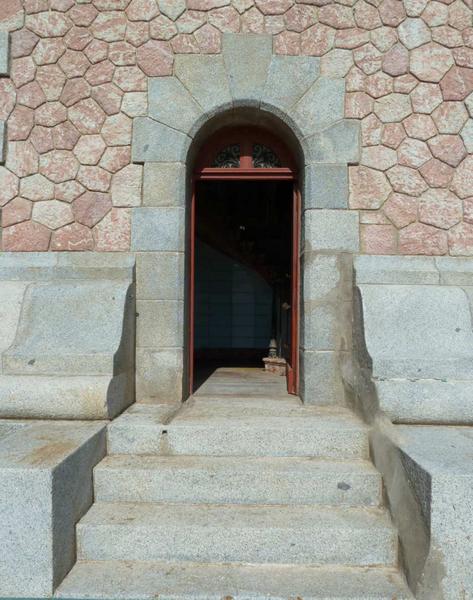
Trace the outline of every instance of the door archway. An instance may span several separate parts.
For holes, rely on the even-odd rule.
[[[136,398],[143,402],[177,403],[188,396],[188,347],[189,278],[184,271],[184,263],[188,266],[191,180],[198,150],[203,147],[202,141],[222,125],[257,125],[281,136],[297,159],[297,184],[303,188],[304,289],[304,299],[301,315],[300,380],[299,392],[303,401],[312,404],[334,404],[345,394],[340,365],[345,356],[351,323],[346,314],[345,294],[330,302],[338,317],[324,322],[324,343],[314,332],[314,319],[325,313],[326,306],[319,306],[319,286],[309,284],[319,264],[324,263],[323,273],[330,271],[330,280],[339,280],[340,269],[351,268],[344,257],[360,251],[358,211],[348,208],[348,165],[358,164],[360,159],[360,120],[343,118],[345,90],[344,81],[321,76],[319,57],[273,55],[271,35],[225,34],[221,53],[214,55],[179,54],[175,56],[173,76],[148,78],[149,98],[147,113],[133,118],[132,161],[144,165],[142,205],[131,208],[131,249],[137,261],[137,311],[140,315],[136,344]],[[259,64],[258,73],[249,89],[247,72],[241,64]],[[328,115],[329,122],[318,119],[321,114]],[[152,286],[147,281],[157,281],[161,284]]]
[[[222,128],[206,140],[198,152],[193,173],[191,209],[189,328],[189,370],[190,394],[194,391],[196,352],[196,325],[198,325],[196,313],[196,259],[197,235],[203,182],[213,182],[225,186],[227,203],[238,202],[242,197],[235,187],[240,181],[259,186],[256,203],[260,197],[272,204],[268,194],[275,193],[275,204],[284,205],[283,194],[286,199],[284,222],[278,224],[281,229],[288,228],[285,236],[280,234],[285,240],[287,282],[281,282],[281,272],[277,276],[274,270],[266,269],[266,278],[272,289],[271,334],[267,336],[275,339],[278,358],[285,360],[288,392],[298,394],[299,376],[299,333],[300,269],[299,265],[301,205],[296,163],[284,142],[268,130],[258,127],[243,126]],[[235,256],[235,252],[226,243],[226,254]],[[246,184],[246,195],[249,189]]]

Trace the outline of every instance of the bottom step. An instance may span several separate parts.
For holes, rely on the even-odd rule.
[[[277,600],[411,600],[415,597],[410,593],[403,579],[395,569],[381,568],[306,567],[287,565],[268,565],[264,566],[180,563],[103,561],[99,562],[78,562],[55,594],[57,598],[80,600],[170,600],[264,600],[270,598]]]

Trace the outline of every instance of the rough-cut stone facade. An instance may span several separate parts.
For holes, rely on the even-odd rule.
[[[473,255],[473,0],[187,0],[3,0],[0,9],[0,28],[10,32],[10,76],[0,78],[0,121],[6,121],[7,142],[5,166],[0,166],[0,205],[2,209],[2,246],[5,251],[129,250],[132,208],[141,204],[142,167],[131,163],[132,118],[148,114],[147,99],[148,77],[173,75],[175,53],[220,54],[223,32],[272,33],[274,54],[321,56],[321,75],[345,79],[346,94],[345,117],[362,121],[362,151],[360,164],[349,168],[349,208],[359,211],[362,253],[375,254]],[[8,44],[2,36],[0,49]],[[8,70],[0,64],[0,73]]]

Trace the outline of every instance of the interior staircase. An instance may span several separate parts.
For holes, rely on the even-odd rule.
[[[401,600],[413,598],[398,567],[398,536],[383,501],[381,477],[369,460],[368,428],[344,407],[308,407],[284,391],[283,378],[240,370],[220,370],[175,415],[168,406],[136,405],[109,426],[109,455],[94,469],[95,503],[77,526],[77,563],[57,591],[56,597],[69,599],[252,600],[267,598],[301,600]]]

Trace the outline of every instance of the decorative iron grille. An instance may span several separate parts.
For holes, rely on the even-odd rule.
[[[239,168],[240,164],[240,144],[232,144],[223,149],[219,151],[212,164],[212,168]]]
[[[271,148],[262,144],[253,144],[253,166],[256,168],[277,168],[281,167],[281,162],[279,158]]]

